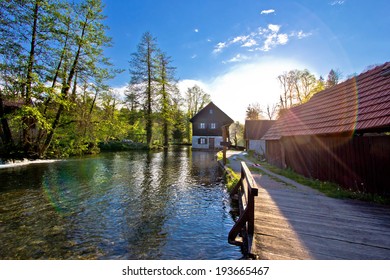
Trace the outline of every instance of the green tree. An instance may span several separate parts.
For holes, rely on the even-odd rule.
[[[7,23],[0,28],[1,35],[5,37],[1,42],[0,67],[2,89],[1,96],[8,100],[23,101],[23,106],[15,113],[6,115],[16,133],[23,136],[18,142],[23,147],[25,155],[37,157],[44,156],[50,147],[55,148],[59,146],[66,133],[62,133],[66,127],[78,122],[77,115],[69,109],[77,106],[77,88],[78,80],[93,84],[98,87],[104,85],[104,81],[115,74],[103,52],[104,48],[110,46],[110,38],[105,35],[106,27],[103,23],[104,17],[100,0],[85,0],[75,3],[62,0],[46,0],[24,1],[11,0],[1,2],[0,7],[2,15]]]
[[[172,59],[165,54],[161,52],[158,57],[158,69],[157,78],[158,84],[160,88],[159,92],[160,98],[161,118],[163,129],[163,145],[168,146],[170,131],[170,126],[173,122],[172,115],[172,100],[171,93],[178,89],[175,82],[174,75],[175,68],[170,66],[171,60]]]
[[[132,92],[137,94],[137,98],[142,105],[145,119],[146,141],[148,146],[151,146],[153,122],[153,112],[152,110],[156,93],[156,86],[158,66],[156,58],[159,52],[157,45],[157,40],[148,32],[143,34],[140,42],[137,47],[137,52],[131,54],[130,67],[130,73],[131,77],[130,84],[132,88]]]
[[[185,98],[187,113],[186,128],[187,140],[190,141],[191,137],[191,124],[189,120],[194,116],[204,107],[209,103],[211,102],[211,98],[210,95],[197,85],[195,85],[192,87],[187,89],[186,93],[185,94]]]
[[[184,141],[186,130],[186,115],[182,108],[183,108],[184,99],[183,99],[178,88],[176,88],[173,93],[172,96],[172,122],[173,120],[172,127],[172,137],[175,143],[183,143]],[[187,138],[187,142],[189,141]]]
[[[239,121],[234,122],[229,128],[229,130],[230,138],[232,139],[232,143],[234,146],[238,146],[239,145],[244,146],[244,125],[240,123],[239,122]]]
[[[75,10],[73,14],[74,20],[77,24],[72,31],[76,36],[69,52],[70,59],[64,63],[62,83],[60,93],[58,99],[59,104],[52,122],[50,130],[41,148],[40,154],[44,154],[51,143],[56,129],[60,123],[61,114],[69,107],[69,98],[72,82],[77,73],[97,85],[101,85],[103,80],[112,77],[106,67],[110,67],[108,60],[103,54],[104,47],[110,46],[111,39],[104,34],[107,27],[102,23],[105,18],[102,12],[103,7],[100,0],[86,0],[80,4],[75,6]]]
[[[33,132],[42,127],[48,127],[46,120],[42,115],[35,102],[42,99],[42,94],[50,91],[45,84],[50,67],[50,64],[53,60],[54,54],[52,46],[56,42],[51,35],[54,31],[53,29],[55,16],[55,11],[61,8],[61,5],[55,6],[52,1],[37,0],[33,1],[21,1],[11,0],[2,2],[0,6],[2,18],[2,26],[0,29],[2,39],[0,56],[0,60],[2,75],[1,79],[4,84],[4,91],[2,94],[5,99],[12,100],[22,101],[23,103],[17,115],[13,116],[13,121],[20,121],[22,138],[17,143],[23,147],[25,155],[36,154],[35,148],[36,136]]]
[[[192,87],[187,89],[186,95],[186,99],[187,107],[188,117],[191,118],[197,114],[200,110],[210,102],[211,102],[211,98],[210,95],[197,85],[195,85]]]

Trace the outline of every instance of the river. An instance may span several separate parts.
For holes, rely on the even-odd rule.
[[[46,163],[40,163],[0,169],[0,259],[209,259],[242,259],[241,248],[227,244],[228,233],[233,225],[231,202],[224,186],[217,181],[222,174],[213,153],[194,151],[189,147],[175,147],[165,151],[153,152],[136,151],[132,152],[104,153],[91,157],[86,157]]]

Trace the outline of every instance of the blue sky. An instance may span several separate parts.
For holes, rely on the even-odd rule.
[[[107,17],[106,23],[109,27],[108,35],[113,38],[113,47],[105,51],[115,66],[126,70],[111,82],[111,86],[122,92],[130,78],[128,70],[129,66],[130,54],[135,51],[143,33],[147,31],[157,38],[158,46],[173,59],[172,66],[177,67],[176,76],[180,81],[179,86],[183,94],[188,87],[197,84],[210,94],[213,101],[233,119],[243,122],[246,108],[250,103],[259,102],[262,106],[277,103],[280,90],[276,77],[285,71],[307,68],[318,77],[326,77],[330,69],[338,69],[345,78],[354,73],[360,73],[372,64],[381,64],[390,60],[390,0],[371,1],[355,0],[305,0],[299,1],[277,0],[260,1],[250,0],[133,0],[122,1],[103,0]]]

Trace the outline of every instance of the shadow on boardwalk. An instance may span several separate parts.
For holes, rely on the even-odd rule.
[[[317,191],[276,174],[271,173],[261,167],[257,167],[271,175],[262,175],[256,172],[251,172],[259,187],[259,195],[256,200],[255,219],[255,240],[257,247],[257,254],[260,259],[269,259],[273,260],[282,259],[341,259],[354,260],[373,259],[377,260],[384,259],[390,259],[390,207],[352,200],[345,200],[330,198]],[[229,152],[228,156],[230,160],[229,166],[237,172],[240,167],[240,161],[246,161],[248,166],[254,165],[241,153]]]

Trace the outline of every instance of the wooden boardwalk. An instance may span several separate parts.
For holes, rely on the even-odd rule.
[[[271,175],[280,178],[276,181],[267,175],[263,175],[252,172],[253,176],[259,187],[259,194],[256,199],[255,214],[255,231],[256,253],[259,259],[276,260],[287,259],[329,259],[334,260],[341,259],[354,260],[373,259],[377,260],[390,259],[390,207],[350,200],[343,200],[330,198],[310,188],[291,181],[286,184],[279,181],[287,179],[275,174]],[[236,170],[241,159],[246,158],[236,156],[230,159],[230,166]],[[247,161],[248,167],[252,164]]]

